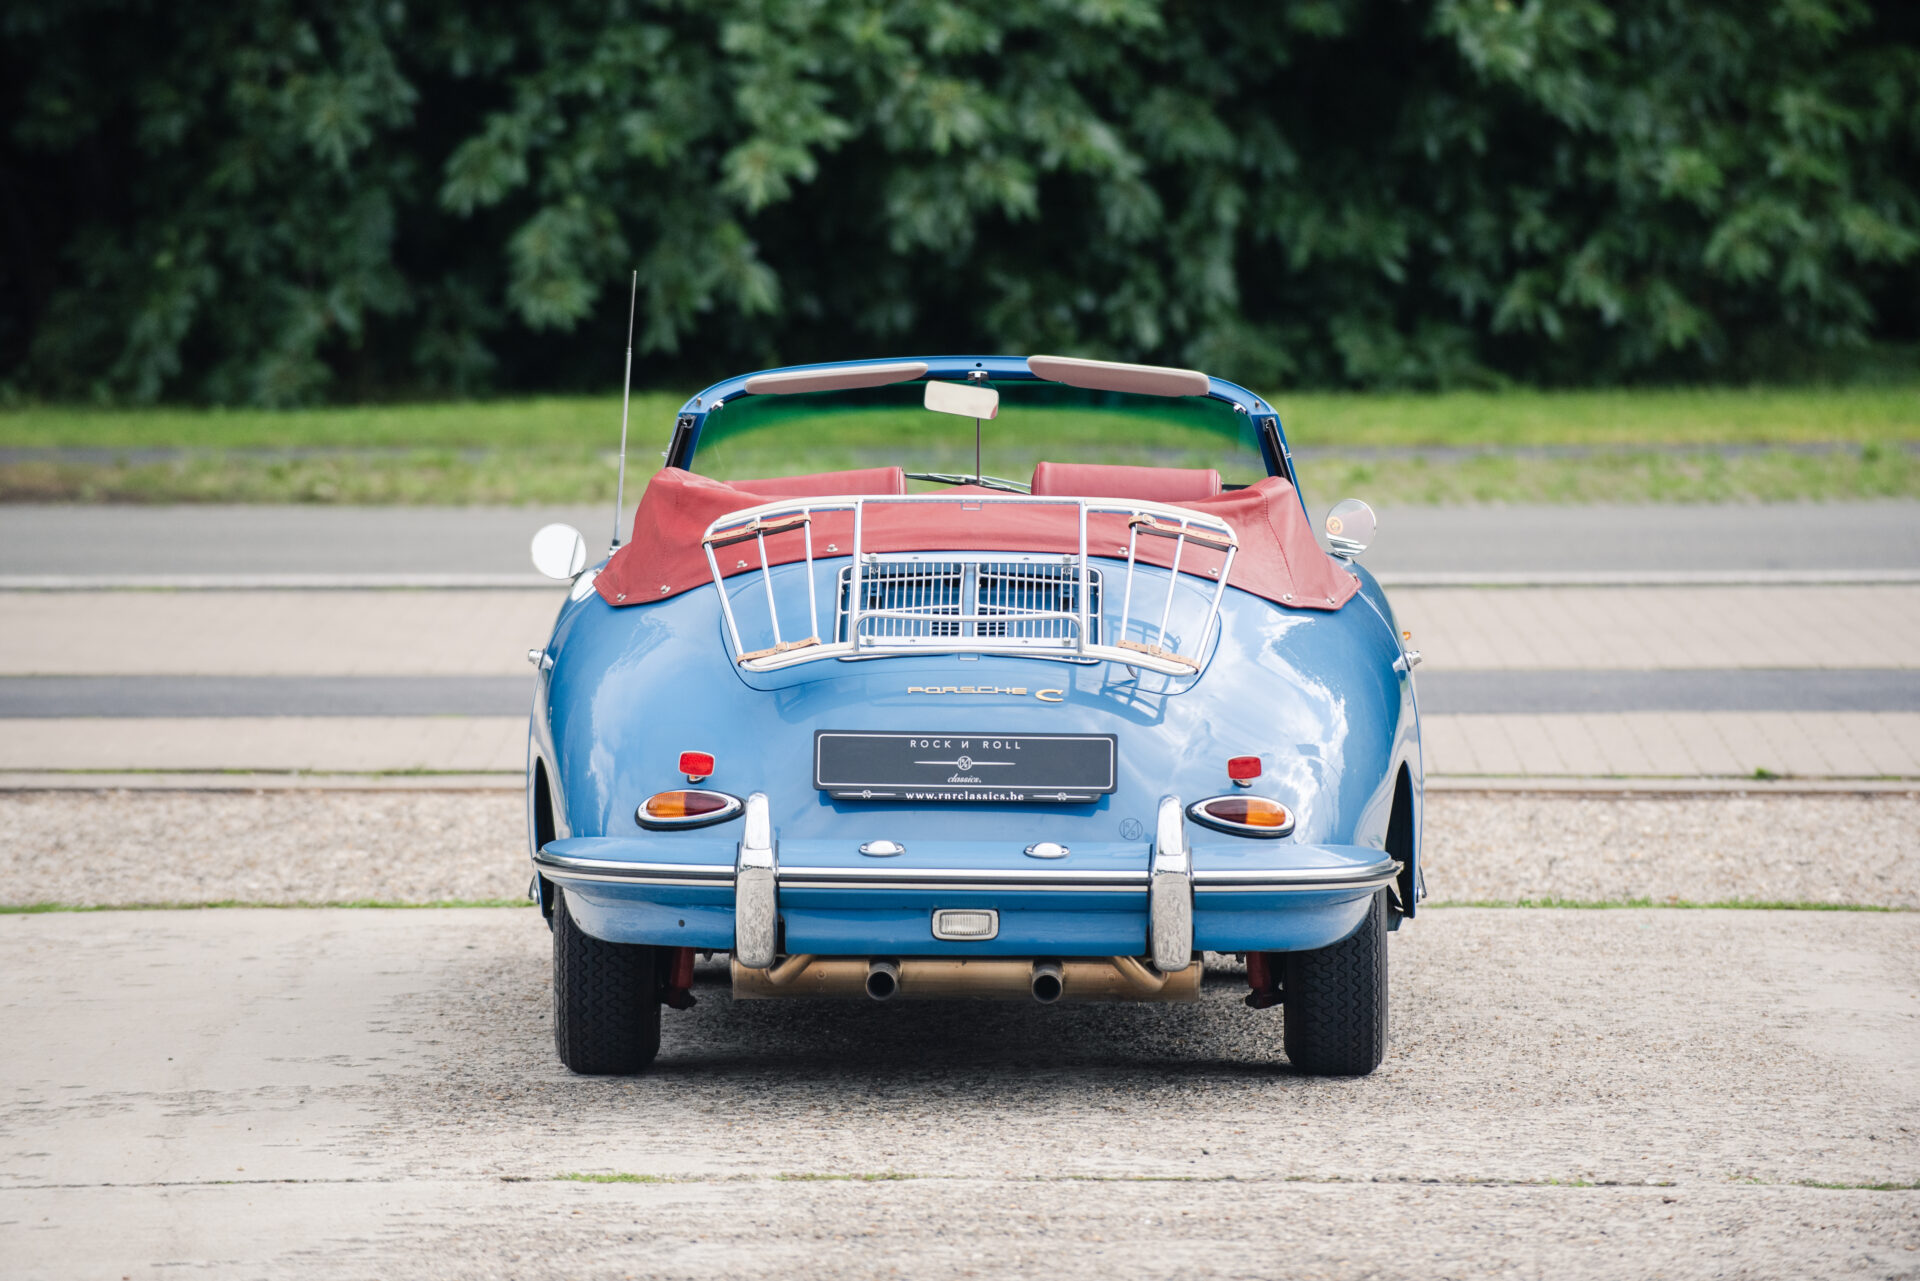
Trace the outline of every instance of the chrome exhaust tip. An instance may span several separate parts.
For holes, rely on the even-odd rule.
[[[890,960],[872,960],[869,965],[865,981],[865,989],[868,996],[875,1001],[884,1001],[893,997],[898,991],[900,974],[898,963]]]
[[[1035,1001],[1042,1004],[1051,1004],[1060,1000],[1064,993],[1064,969],[1059,961],[1036,961],[1031,968],[1030,990]]]

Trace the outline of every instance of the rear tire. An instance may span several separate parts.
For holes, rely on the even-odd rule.
[[[1388,1029],[1388,977],[1385,891],[1376,892],[1363,922],[1351,937],[1324,949],[1280,954],[1285,1053],[1296,1070],[1309,1075],[1360,1076],[1372,1072],[1384,1060]]]
[[[585,934],[572,919],[565,890],[556,887],[553,920],[553,972],[556,1050],[563,1063],[576,1074],[621,1075],[643,1072],[657,1056],[661,1019],[656,968],[657,949],[649,946],[609,943]]]

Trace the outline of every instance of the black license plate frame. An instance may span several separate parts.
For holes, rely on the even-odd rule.
[[[1117,736],[1109,734],[926,732],[819,730],[814,735],[813,771],[815,787],[835,799],[911,803],[1094,803],[1117,787]]]

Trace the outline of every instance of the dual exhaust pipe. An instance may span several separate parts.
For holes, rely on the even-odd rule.
[[[1047,960],[1032,962],[1029,980],[1029,991],[1035,1001],[1043,1005],[1059,1002],[1065,991],[1064,967],[1060,961]],[[869,965],[865,981],[865,990],[868,997],[876,1001],[887,1001],[899,992],[901,975],[899,962],[891,960],[872,960]]]
[[[785,997],[895,999],[964,999],[1031,1000],[1041,1004],[1096,1001],[1193,1001],[1199,998],[1202,969],[1197,962],[1177,971],[1163,972],[1136,957],[1025,960],[1010,958],[880,958],[824,957],[798,953],[766,967],[743,966],[736,957],[731,968],[735,999],[763,999]]]

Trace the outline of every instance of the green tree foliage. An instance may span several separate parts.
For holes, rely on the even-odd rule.
[[[1433,386],[1517,379],[1559,383],[1766,373],[1815,352],[1920,334],[1920,24],[1906,0],[599,0],[248,0],[13,0],[0,18],[8,132],[0,142],[0,378],[40,394],[281,404],[363,395],[576,385],[614,371],[629,268],[639,269],[642,370],[677,376],[771,362],[932,349],[1050,350],[1203,365],[1263,385]]]

